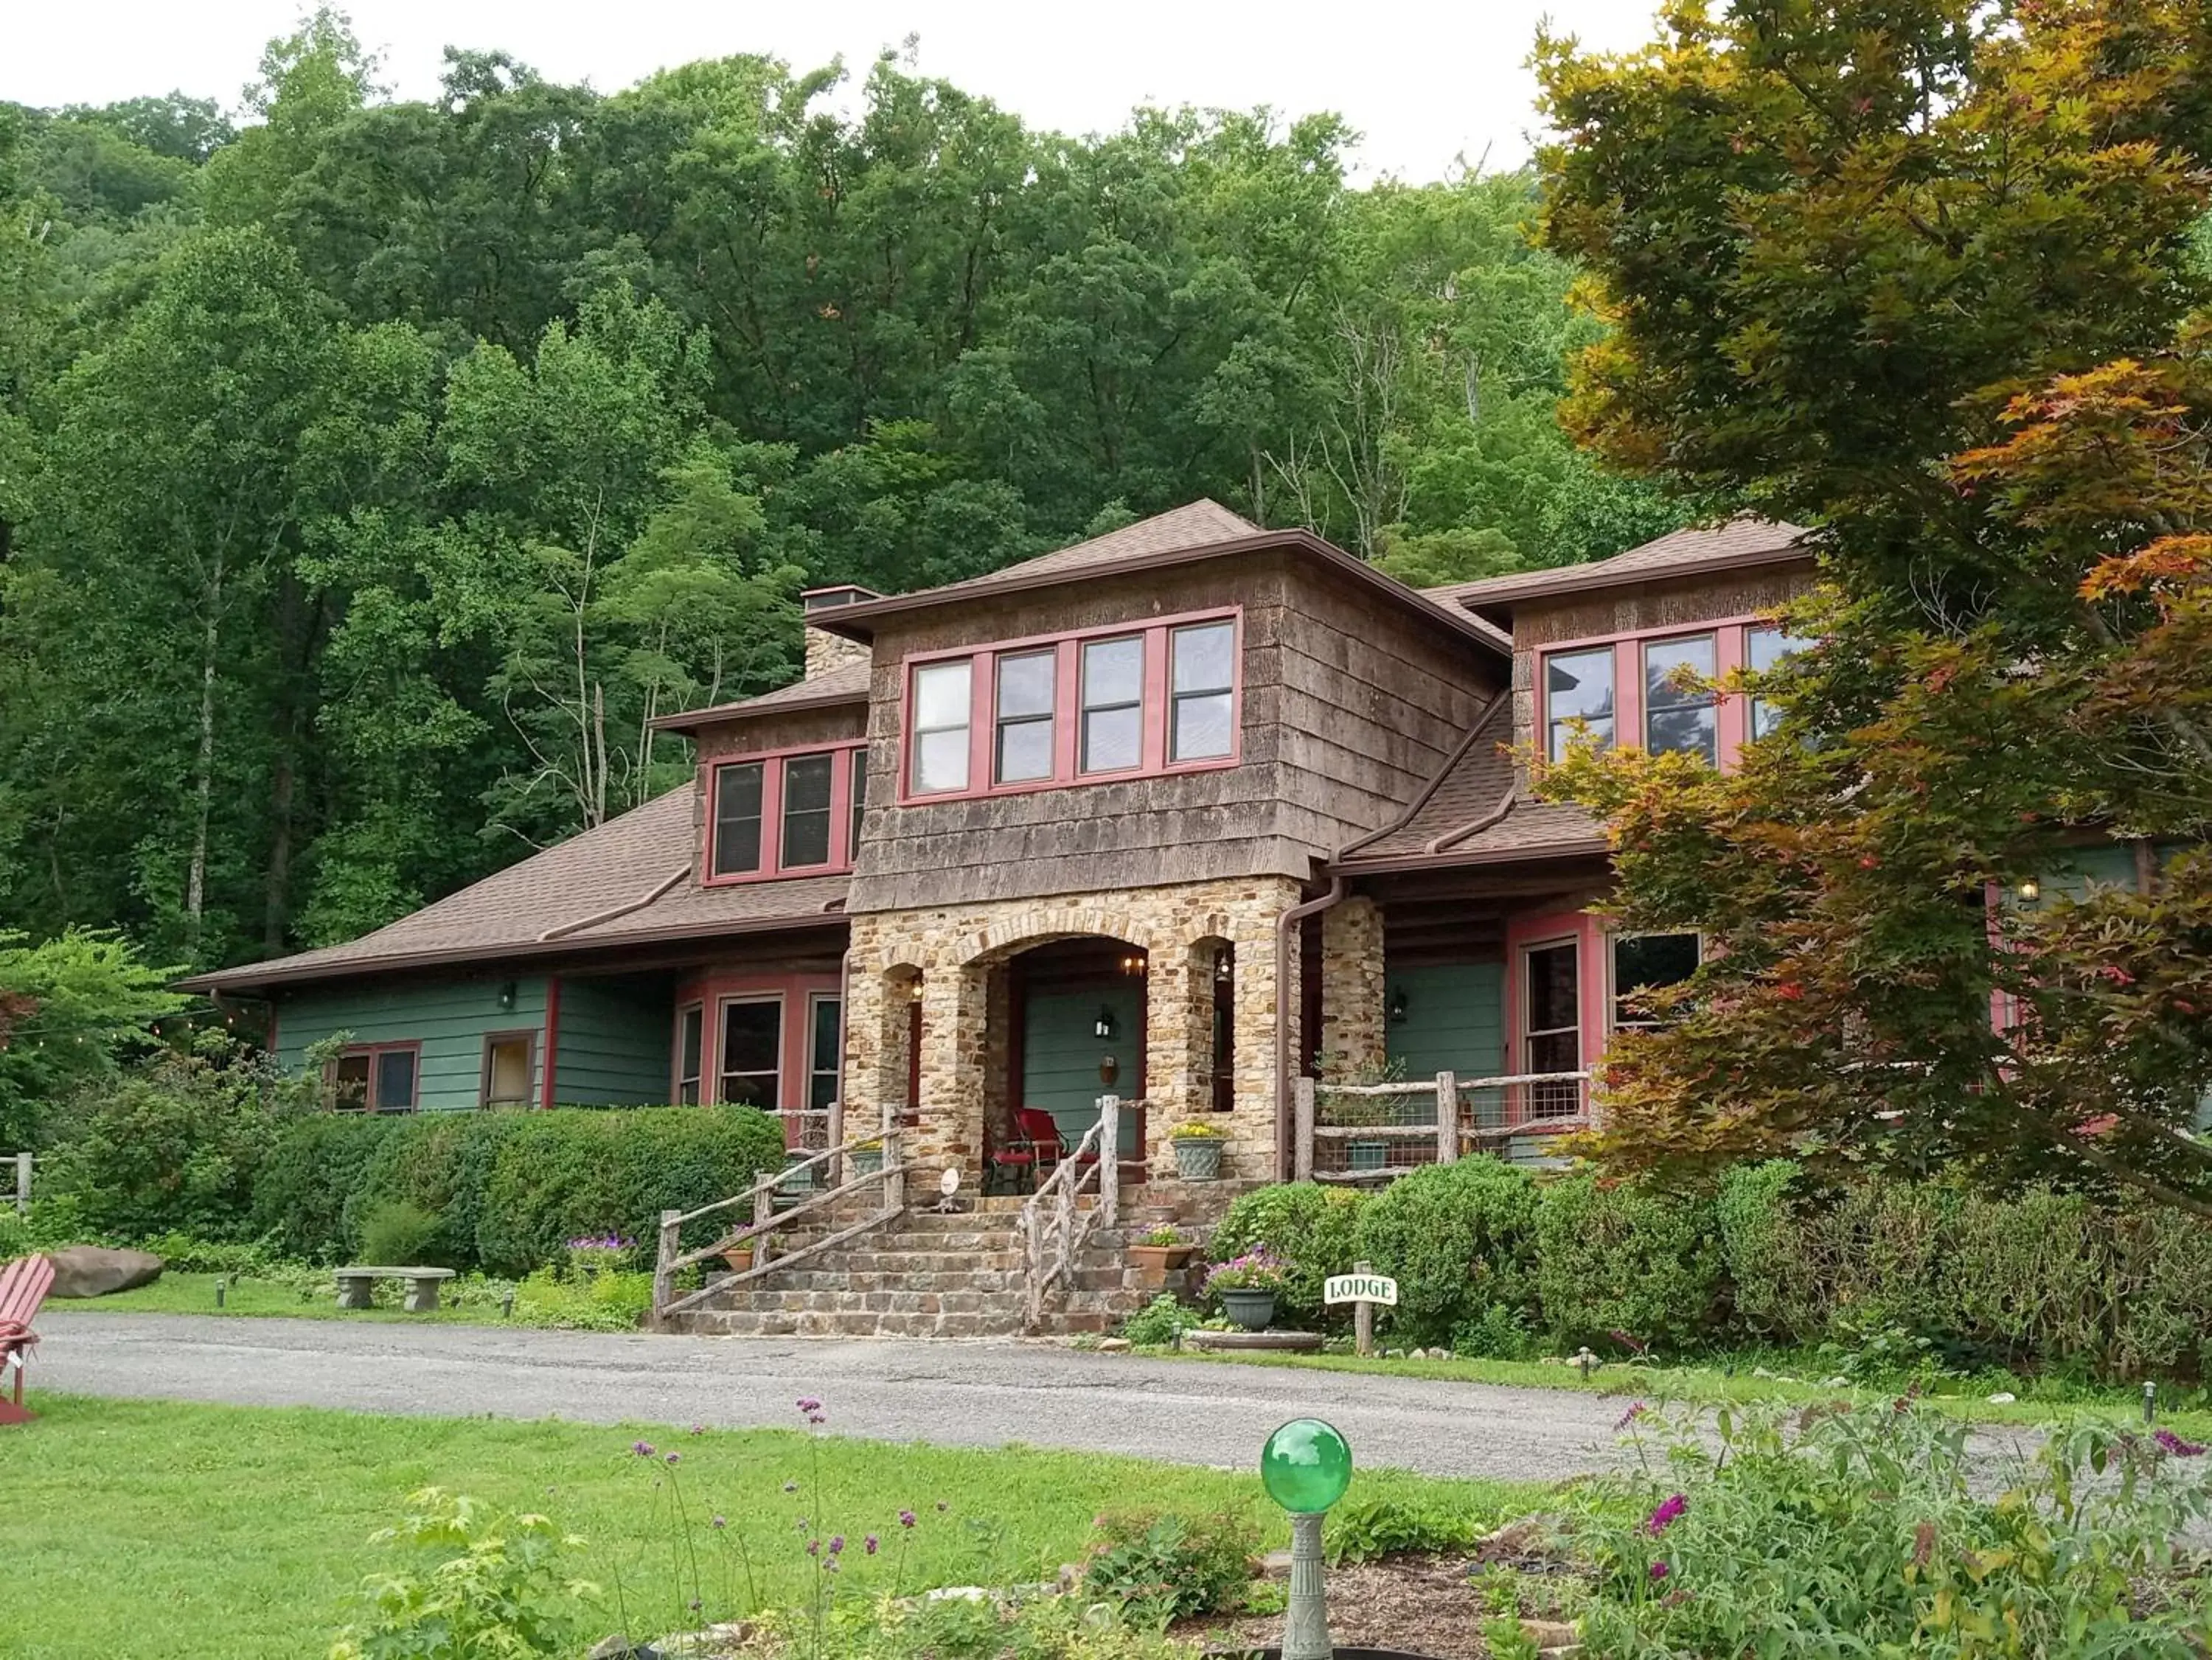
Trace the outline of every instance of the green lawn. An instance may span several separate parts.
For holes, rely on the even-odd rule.
[[[893,1586],[901,1507],[919,1513],[902,1577],[906,1585],[1042,1579],[1080,1553],[1092,1516],[1118,1505],[1202,1511],[1241,1506],[1262,1520],[1277,1545],[1287,1534],[1253,1476],[1080,1454],[915,1447],[776,1431],[703,1433],[486,1420],[399,1419],[312,1410],[270,1410],[88,1399],[40,1392],[40,1421],[0,1434],[0,1651],[14,1660],[297,1660],[323,1653],[341,1616],[339,1599],[392,1554],[366,1543],[368,1534],[398,1519],[408,1491],[433,1483],[502,1506],[538,1510],[592,1542],[580,1570],[635,1608],[669,1611],[636,1624],[672,1625],[678,1598],[670,1569],[669,1467],[630,1451],[638,1436],[683,1457],[673,1475],[688,1514],[729,1518],[724,1535],[700,1531],[710,1615],[726,1605],[712,1540],[742,1538],[764,1601],[798,1602],[811,1582],[794,1518],[817,1516],[853,1540],[841,1584],[847,1595]],[[1495,1518],[1534,1499],[1534,1489],[1364,1471],[1353,1492],[1415,1493]],[[872,1530],[886,1540],[885,1554],[870,1561],[860,1542]]]

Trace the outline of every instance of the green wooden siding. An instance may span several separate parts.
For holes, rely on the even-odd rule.
[[[277,1003],[277,1058],[289,1070],[304,1067],[309,1045],[344,1032],[357,1045],[414,1043],[421,1045],[418,1106],[424,1110],[471,1109],[480,1104],[484,1036],[490,1033],[531,1031],[538,1035],[533,1062],[533,1099],[542,1077],[545,997],[544,978],[416,981],[300,991],[283,996]],[[514,1006],[502,1009],[499,998],[504,987],[514,987]]]
[[[1428,1079],[1448,1069],[1463,1078],[1504,1074],[1504,971],[1501,963],[1480,963],[1392,968],[1386,971],[1386,1009],[1403,997],[1406,1013],[1403,1021],[1386,1019],[1386,1054],[1401,1076],[1408,1080]]]
[[[1121,983],[1083,991],[1030,991],[1024,1009],[1022,1071],[1024,1106],[1051,1112],[1066,1143],[1072,1148],[1097,1118],[1096,1100],[1105,1093],[1130,1096],[1136,1092],[1144,1042],[1141,998],[1136,984]],[[1135,1113],[1124,1110],[1119,1129],[1125,1156],[1135,1156],[1139,1125]],[[1098,1073],[1101,1058],[1110,1054],[1119,1062],[1119,1075],[1114,1085],[1102,1084]],[[1115,1036],[1101,1040],[1094,1029],[1102,1008],[1113,1012]]]
[[[611,1106],[665,1104],[670,1100],[673,1013],[673,984],[665,977],[563,978],[560,988],[555,1079],[555,1099],[561,1104]]]

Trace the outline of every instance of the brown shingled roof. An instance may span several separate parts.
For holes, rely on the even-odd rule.
[[[868,698],[872,665],[860,660],[754,697],[657,718],[649,724],[659,730],[690,732],[708,724],[804,708],[863,702]]]
[[[1406,865],[1478,863],[1603,851],[1606,845],[1601,826],[1578,808],[1525,799],[1516,788],[1516,770],[1509,740],[1510,697],[1497,699],[1401,820],[1370,839],[1350,844],[1330,868],[1349,874]]]
[[[692,818],[694,788],[687,783],[594,829],[546,850],[359,939],[328,948],[201,975],[181,984],[190,991],[243,990],[401,968],[499,960],[647,942],[828,924],[838,915],[849,882],[844,874],[702,888],[699,883]]]
[[[1532,598],[1680,576],[1813,558],[1805,527],[1743,515],[1716,525],[1687,527],[1602,560],[1515,573],[1424,590],[1429,598],[1487,615],[1509,615],[1513,604]]]

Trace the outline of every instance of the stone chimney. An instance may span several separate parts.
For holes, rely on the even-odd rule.
[[[803,610],[806,618],[805,678],[811,681],[831,671],[872,660],[870,645],[842,637],[817,625],[815,617],[842,607],[880,597],[876,592],[854,585],[844,585],[808,591],[802,595]]]

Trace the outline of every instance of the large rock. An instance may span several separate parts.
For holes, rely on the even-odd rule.
[[[67,1247],[47,1253],[55,1271],[50,1294],[59,1299],[90,1299],[130,1289],[152,1282],[161,1275],[165,1263],[160,1257],[143,1251],[82,1245]]]

